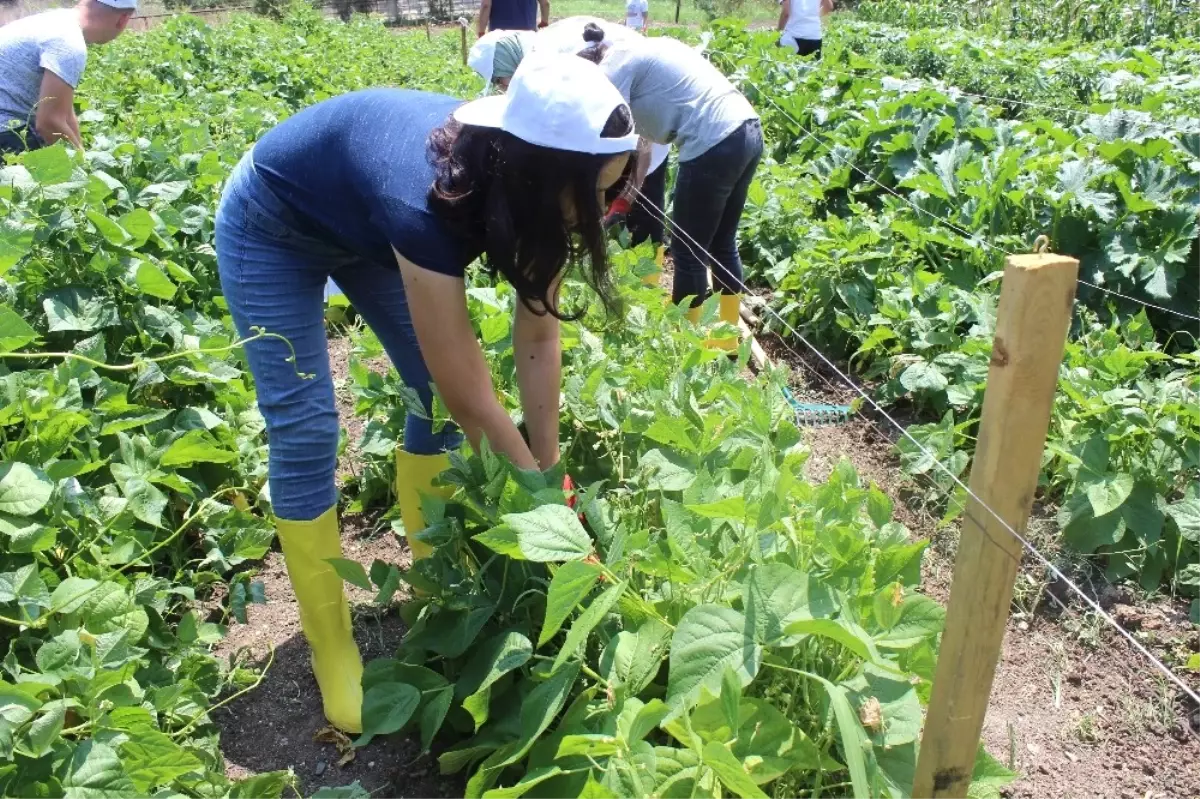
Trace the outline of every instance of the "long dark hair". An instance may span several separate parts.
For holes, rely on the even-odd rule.
[[[554,149],[531,144],[501,130],[463,125],[452,118],[430,135],[429,148],[436,175],[428,196],[431,208],[450,225],[451,229],[483,250],[485,267],[492,276],[501,275],[514,287],[525,306],[535,313],[548,313],[564,321],[578,318],[583,313],[563,314],[550,297],[558,277],[570,263],[580,268],[586,282],[595,290],[608,313],[617,309],[607,256],[607,241],[602,222],[603,210],[597,197],[599,174],[614,155],[595,155]],[[618,138],[632,133],[633,125],[628,108],[622,104],[613,111],[600,135],[605,138]],[[563,211],[563,197],[573,198],[576,225],[570,227]]]

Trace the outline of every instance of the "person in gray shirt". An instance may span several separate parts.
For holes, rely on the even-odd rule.
[[[650,142],[677,145],[679,164],[673,198],[671,252],[674,262],[672,299],[676,304],[692,296],[691,319],[698,319],[700,304],[707,298],[709,269],[720,296],[720,321],[737,326],[743,281],[742,266],[737,247],[737,230],[749,188],[763,151],[762,131],[757,113],[737,88],[698,51],[671,37],[637,38],[609,42],[599,26],[587,25],[583,37],[587,44],[578,54],[599,65],[630,105],[637,133]],[[631,185],[640,186],[649,152],[643,146]],[[725,350],[736,349],[737,338],[710,340],[711,345]]]
[[[136,8],[136,0],[81,0],[75,7],[47,11],[19,19],[0,28],[0,152],[18,152],[65,140],[79,150],[83,147],[73,103],[75,90],[83,75],[87,59],[87,45],[111,42],[125,29]]]

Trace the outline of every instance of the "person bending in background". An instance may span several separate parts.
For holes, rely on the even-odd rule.
[[[124,31],[136,8],[136,0],[82,0],[72,8],[50,10],[22,18],[0,27],[0,152],[20,152],[65,140],[81,151],[83,146],[73,102],[75,90],[85,71],[88,45],[109,43]]]
[[[488,91],[493,87],[506,90],[513,74],[525,56],[535,52],[567,55],[577,53],[585,26],[590,23],[602,28],[606,39],[641,38],[638,34],[626,28],[591,17],[581,16],[560,20],[538,32],[493,30],[482,37],[473,45],[468,55],[468,65],[484,79]],[[650,239],[656,246],[656,263],[661,271],[664,257],[664,225],[660,217],[639,197],[624,194],[614,197],[605,220],[607,228],[623,221],[629,231],[634,246]],[[648,201],[658,208],[665,208],[668,145],[652,144],[650,148],[650,162],[642,191]],[[647,284],[657,285],[657,275],[647,275]]]
[[[477,19],[477,37],[482,38],[488,31],[503,30],[519,30],[532,31],[549,25],[550,9],[549,0],[482,0]],[[542,19],[538,22],[538,8]]]
[[[493,86],[503,91],[507,89],[512,77],[525,55],[533,51],[534,47],[535,34],[529,31],[493,30],[482,37],[473,45],[468,55],[468,65],[482,77],[489,91]]]
[[[557,303],[563,274],[577,269],[609,309],[614,307],[600,196],[620,180],[637,143],[629,107],[597,67],[570,55],[526,58],[506,93],[464,103],[448,96],[396,89],[368,89],[325,100],[290,117],[265,134],[235,168],[222,194],[214,236],[222,290],[240,336],[261,329],[286,339],[265,337],[244,344],[269,443],[269,491],[277,530],[328,721],[347,732],[361,731],[361,660],[353,636],[342,582],[327,560],[341,556],[335,475],[339,430],[323,315],[323,287],[331,275],[380,340],[407,386],[419,395],[424,412],[409,415],[396,461],[397,503],[414,558],[427,557],[431,550],[413,537],[425,528],[420,494],[444,494],[432,486],[464,435],[477,450],[482,439],[522,469],[549,469],[559,461],[560,320],[569,317]],[[510,282],[517,297],[512,328],[517,381],[528,440],[499,403],[467,309],[465,272],[479,257],[492,276]],[[434,432],[432,407],[434,385],[456,424]]]
[[[625,8],[625,25],[630,28],[644,34],[646,32],[649,22],[649,13],[648,0],[627,0]]]
[[[583,36],[586,45],[578,55],[598,65],[629,103],[639,136],[654,143],[678,145],[679,163],[673,198],[671,250],[674,262],[673,301],[677,304],[687,297],[693,297],[689,318],[699,320],[699,305],[709,296],[709,268],[720,296],[720,321],[737,326],[743,275],[736,237],[748,190],[764,148],[759,117],[745,97],[700,52],[671,37],[633,39],[609,43],[599,27],[588,24]],[[629,192],[642,187],[650,159],[650,148],[641,147]],[[709,341],[710,345],[724,350],[737,348],[735,337]]]
[[[822,43],[822,18],[833,11],[833,0],[781,0],[781,11],[777,28],[781,34],[778,46],[787,47],[802,56],[815,55],[820,58]]]

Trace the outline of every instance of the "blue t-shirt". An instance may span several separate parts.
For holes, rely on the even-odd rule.
[[[312,234],[379,264],[395,264],[392,248],[419,267],[460,278],[481,251],[455,233],[429,208],[427,197],[436,173],[428,155],[428,135],[443,124],[462,100],[434,93],[382,88],[352,92],[326,100],[297,113],[268,132],[251,150],[255,170],[274,193],[312,227]]]
[[[489,30],[536,30],[537,16],[537,0],[493,0],[489,18]]]

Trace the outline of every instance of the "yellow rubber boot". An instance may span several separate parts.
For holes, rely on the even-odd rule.
[[[740,317],[740,295],[730,294],[719,294],[719,321],[737,328]],[[740,335],[732,335],[727,337],[717,338],[709,338],[706,342],[706,346],[728,352],[736,351],[739,345]]]
[[[686,318],[694,325],[699,324],[701,311],[701,306],[696,306],[688,309],[686,313]]]
[[[363,669],[359,651],[353,637],[350,614],[341,579],[326,560],[342,556],[336,507],[332,507],[312,522],[277,520],[277,530],[289,578],[298,603],[303,631],[312,651],[311,663],[322,697],[325,717],[332,725],[348,733],[360,733],[362,700],[361,678]]]
[[[400,448],[396,450],[396,496],[409,545],[414,560],[426,558],[433,552],[430,546],[416,539],[415,535],[426,528],[420,500],[421,494],[447,498],[454,492],[452,487],[433,487],[433,480],[450,466],[449,454],[423,455],[409,453]]]

